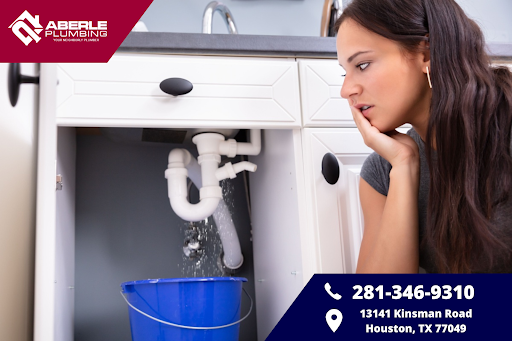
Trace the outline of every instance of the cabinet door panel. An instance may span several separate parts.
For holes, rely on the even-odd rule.
[[[191,126],[248,128],[253,127],[301,127],[297,63],[290,59],[273,59],[233,57],[178,56],[121,54],[115,54],[107,64],[58,64],[57,124],[61,126],[106,126],[114,124],[118,126],[162,126],[187,127]],[[165,93],[158,86],[165,79],[174,77],[188,79],[193,85],[193,90],[187,94],[174,97]]]
[[[343,77],[340,76],[345,73],[343,69],[334,58],[333,60],[300,60],[299,65],[301,88],[301,97],[303,113],[304,126],[309,127],[355,127],[348,101],[342,98],[340,94],[341,88],[343,84]]]
[[[356,127],[348,101],[340,96],[340,94],[344,79],[341,75],[345,72],[336,59],[304,59],[299,61],[299,69],[301,89],[301,97],[303,121],[304,127]],[[411,124],[404,124],[403,128],[410,128]]]
[[[360,208],[358,188],[359,180],[359,173],[363,162],[372,150],[365,145],[357,128],[341,128],[337,129],[304,129],[306,187],[308,204],[308,224],[315,242],[313,252],[308,253],[315,255],[317,268],[313,272],[328,273],[354,273],[356,267],[363,230],[363,216]],[[340,168],[340,176],[338,182],[332,186],[326,182],[321,171],[322,159],[327,152],[336,155]]]
[[[314,269],[309,269],[311,277],[314,273],[355,273],[359,251],[364,229],[364,221],[359,196],[359,184],[361,167],[368,156],[374,151],[366,146],[357,128],[307,128],[303,130],[304,152],[304,164],[308,221],[308,239],[312,241],[307,246],[303,253],[313,258]],[[327,152],[335,155],[340,168],[340,176],[336,184],[330,185],[324,178],[322,174],[322,159]],[[396,129],[402,133],[406,133],[408,128],[403,127]]]

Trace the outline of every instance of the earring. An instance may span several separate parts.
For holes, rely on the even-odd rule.
[[[427,76],[430,88],[432,88],[431,80],[430,77],[428,65],[426,68],[427,72]]]

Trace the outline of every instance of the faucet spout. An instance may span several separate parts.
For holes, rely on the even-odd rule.
[[[203,14],[202,33],[212,34],[212,26],[213,16],[216,11],[220,12],[225,22],[230,34],[238,34],[234,19],[232,15],[227,6],[220,2],[216,1],[212,1],[207,5]]]

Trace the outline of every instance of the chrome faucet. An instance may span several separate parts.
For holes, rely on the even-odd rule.
[[[219,11],[225,21],[228,28],[230,34],[238,34],[234,19],[232,15],[227,6],[220,2],[216,1],[211,1],[207,6],[204,11],[203,16],[202,33],[211,34],[212,28],[213,14],[217,11]]]
[[[352,0],[324,0],[324,4],[322,12],[321,29],[320,37],[333,37],[338,33],[334,31],[334,25],[337,20],[341,15],[343,10]]]

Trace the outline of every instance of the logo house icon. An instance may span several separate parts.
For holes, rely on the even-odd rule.
[[[43,29],[39,22],[39,15],[36,15],[34,18],[26,9],[9,27],[18,38],[27,46],[34,40],[37,44],[41,39],[38,35]],[[34,29],[30,28],[25,22],[25,19],[32,25]],[[21,31],[22,28],[28,35],[23,34]]]

